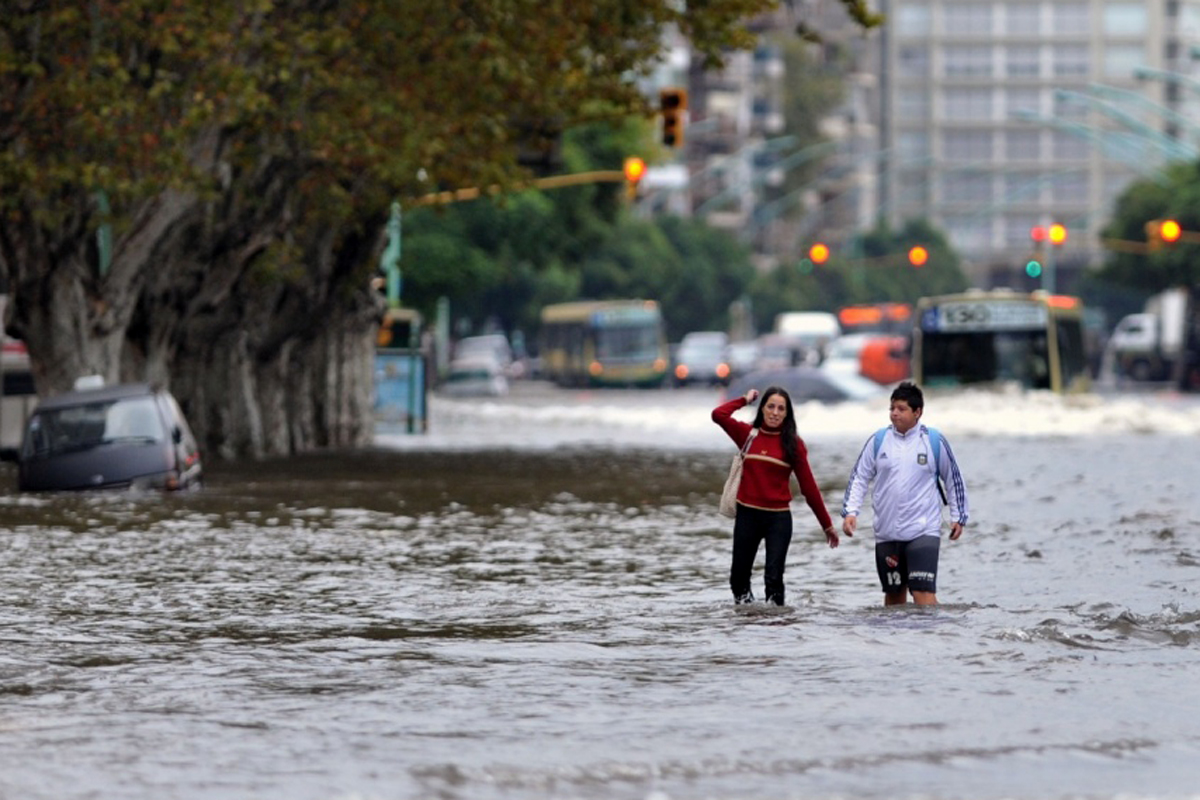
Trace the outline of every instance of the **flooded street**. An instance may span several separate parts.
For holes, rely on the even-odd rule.
[[[430,432],[417,437],[381,428],[375,451],[233,466],[209,461],[206,489],[188,496],[18,495],[11,465],[0,467],[0,800],[119,798],[123,800],[531,800],[543,798],[719,799],[1200,798],[1200,497],[1200,402],[1172,396],[929,395],[925,420],[951,440],[971,493],[972,521],[960,542],[943,540],[937,609],[882,608],[866,514],[859,536],[830,551],[802,500],[787,566],[788,608],[733,607],[727,586],[731,524],[714,511],[734,447],[709,418],[717,391],[565,392],[530,384],[499,401],[434,400]],[[835,518],[857,450],[888,417],[884,400],[796,409],[815,473]],[[753,580],[761,596],[762,553]]]

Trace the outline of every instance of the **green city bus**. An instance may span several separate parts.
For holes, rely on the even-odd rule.
[[[539,353],[542,375],[561,386],[656,386],[662,383],[668,371],[669,351],[659,305],[653,300],[614,300],[610,301],[579,301],[545,306],[542,311]]]

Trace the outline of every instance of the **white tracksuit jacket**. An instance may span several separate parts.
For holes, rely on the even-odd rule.
[[[842,516],[859,515],[869,484],[874,481],[872,500],[874,515],[874,533],[876,541],[910,541],[922,535],[940,536],[942,524],[942,505],[934,471],[938,470],[946,488],[950,519],[966,524],[970,512],[965,485],[949,443],[944,436],[940,436],[940,453],[936,467],[926,425],[919,424],[902,436],[889,426],[876,453],[873,434],[867,441],[852,470],[843,503]]]

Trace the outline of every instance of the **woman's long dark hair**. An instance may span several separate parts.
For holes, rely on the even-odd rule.
[[[764,423],[763,408],[770,397],[776,393],[784,399],[786,407],[786,414],[780,429],[781,443],[785,458],[788,463],[795,466],[797,456],[797,442],[798,436],[792,401],[786,390],[778,386],[771,386],[764,390],[760,398],[757,413],[752,426],[761,430]]]

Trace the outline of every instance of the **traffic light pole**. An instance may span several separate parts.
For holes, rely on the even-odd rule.
[[[507,191],[517,191],[534,188],[547,189],[589,183],[612,182],[624,182],[626,178],[623,170],[598,170],[587,172],[546,177],[508,187],[493,185],[485,190],[478,187],[469,187],[461,189],[427,194],[414,199],[410,205],[418,206],[446,204],[477,199],[485,194],[495,195]]]
[[[1058,245],[1047,242],[1046,253],[1043,273],[1042,288],[1050,294],[1056,294],[1056,252]]]

